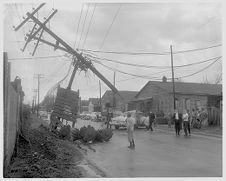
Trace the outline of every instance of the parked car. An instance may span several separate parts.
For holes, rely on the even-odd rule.
[[[125,112],[118,116],[112,118],[110,124],[111,126],[112,124],[115,128],[116,129],[122,128],[126,128],[126,120],[128,112],[131,113],[131,118],[132,116],[135,120],[135,124],[134,127],[137,128],[144,128],[148,127],[149,124],[148,117],[144,116],[145,115],[141,112],[134,110],[130,111]]]
[[[39,111],[40,118],[43,119],[48,119],[48,115],[47,111]]]
[[[111,120],[109,124],[112,125],[114,125],[115,129],[124,128],[126,128],[126,123],[125,119],[126,121],[126,116],[122,115],[114,117],[111,119]]]

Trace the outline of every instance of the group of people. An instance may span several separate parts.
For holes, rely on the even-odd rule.
[[[191,126],[192,116],[189,111],[190,110],[183,110],[183,114],[178,112],[178,111],[176,108],[175,110],[172,118],[175,125],[175,128],[176,136],[179,136],[182,128],[183,127],[185,135],[186,136],[191,135]],[[134,136],[133,135],[135,122],[136,122],[134,118],[132,116],[131,118],[131,113],[128,113],[127,115],[126,122],[127,126],[128,140],[130,145],[127,147],[131,148],[135,148]],[[148,130],[154,131],[152,125],[155,119],[155,114],[151,112],[150,111],[148,115],[149,123]]]
[[[181,128],[182,130],[182,125],[183,125],[185,136],[191,135],[191,115],[189,114],[189,110],[184,109],[183,114],[179,113],[177,109],[174,112],[173,116],[173,120],[175,124],[175,131],[177,136],[181,135],[180,134]]]

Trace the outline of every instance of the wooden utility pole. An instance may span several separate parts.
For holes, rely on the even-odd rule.
[[[48,18],[46,18],[44,22],[42,22],[37,18],[34,16],[38,11],[45,3],[43,3],[36,9],[31,13],[27,12],[27,16],[21,24],[16,27],[15,26],[15,31],[19,30],[22,26],[23,25],[29,20],[33,21],[34,23],[33,31],[32,31],[28,34],[26,34],[27,38],[27,40],[25,46],[33,39],[33,40],[37,40],[37,44],[40,42],[47,44],[55,48],[53,49],[55,50],[60,49],[76,57],[75,63],[77,62],[93,72],[95,74],[109,87],[110,87],[113,92],[119,95],[122,99],[124,102],[124,98],[120,95],[118,91],[101,73],[93,66],[92,62],[87,60],[83,55],[79,53],[75,50],[62,39],[58,36],[46,26],[47,22],[56,14],[57,10],[53,11]],[[45,33],[52,37],[54,40],[54,42],[50,42],[46,40],[43,39],[42,36],[43,33]],[[75,74],[77,69],[76,64],[75,64],[75,68],[73,73],[72,74],[69,86],[67,87],[70,89]],[[36,45],[35,48],[32,54],[33,56],[37,47]],[[40,32],[41,30],[40,36],[35,36]],[[35,27],[38,26],[37,28]]]
[[[101,93],[101,83],[99,79],[99,86],[100,98],[100,112],[102,112],[102,106]]]
[[[34,95],[33,97],[34,101],[34,111],[36,107],[36,103],[37,93],[38,90],[37,89],[33,89]]]
[[[172,72],[172,76],[173,90],[173,97],[174,109],[176,109],[176,105],[175,92],[175,88],[174,77],[174,73],[173,60],[172,46],[173,45],[170,45],[171,59],[171,64]]]
[[[37,77],[34,77],[38,79],[38,97],[37,110],[37,118],[39,115],[39,105],[40,91],[40,78],[44,78],[42,74],[37,74]]]

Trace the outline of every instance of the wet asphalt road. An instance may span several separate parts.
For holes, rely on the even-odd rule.
[[[98,166],[104,170],[109,177],[181,177],[217,177],[222,175],[222,141],[218,138],[193,136],[189,137],[181,136],[177,138],[174,134],[166,133],[156,130],[153,132],[148,132],[145,130],[135,130],[135,140],[136,148],[133,150],[127,148],[128,144],[126,130],[115,130],[112,138],[110,142],[94,144],[92,147],[97,151],[95,152],[89,151],[88,154],[89,158],[95,162]]]
[[[182,135],[178,137],[171,133],[156,129],[152,132],[141,129],[135,131],[134,137],[136,146],[134,150],[128,148],[127,130],[114,130],[114,134],[111,140],[108,142],[92,144],[92,147],[97,151],[95,152],[88,150],[88,158],[94,162],[105,172],[108,177],[188,177],[217,177],[222,176],[222,139],[213,137],[192,135],[191,137],[185,137]],[[100,123],[94,122],[87,120],[77,120],[76,128],[89,125],[94,126],[96,130],[103,126],[107,126]]]

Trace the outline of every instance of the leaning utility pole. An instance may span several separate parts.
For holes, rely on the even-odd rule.
[[[113,93],[113,107],[114,111],[116,107],[116,99],[114,91]],[[114,70],[114,74],[113,85],[115,86],[116,72]]]
[[[176,105],[175,94],[175,88],[174,77],[174,73],[173,60],[172,46],[173,45],[170,45],[171,59],[171,64],[172,72],[172,76],[173,90],[173,97],[174,109],[176,109]]]
[[[76,71],[78,68],[85,69],[89,69],[90,70],[100,78],[104,83],[110,87],[113,92],[117,94],[124,100],[122,96],[121,96],[116,88],[98,71],[93,65],[91,61],[87,60],[87,58],[83,57],[83,55],[75,50],[62,39],[46,26],[46,25],[55,14],[56,14],[57,10],[53,9],[53,11],[50,15],[49,17],[45,18],[45,22],[41,22],[38,18],[35,17],[35,13],[37,13],[40,8],[46,4],[44,3],[43,3],[31,13],[27,12],[27,16],[21,24],[16,27],[14,27],[15,31],[16,31],[22,27],[28,20],[34,21],[34,25],[32,29],[29,34],[26,34],[26,42],[22,51],[24,51],[26,47],[31,40],[36,40],[36,45],[32,54],[33,55],[34,55],[39,43],[40,42],[41,42],[48,45],[53,47],[55,51],[56,50],[58,49],[64,51],[72,55],[74,60],[74,68],[69,84],[67,88],[70,90],[72,82],[74,78]],[[43,39],[42,36],[45,32],[46,33],[55,40],[53,41],[55,42],[51,42]]]
[[[37,118],[39,115],[39,104],[40,90],[40,78],[44,78],[42,74],[37,74],[37,77],[34,77],[38,79],[38,97],[37,110]]]

